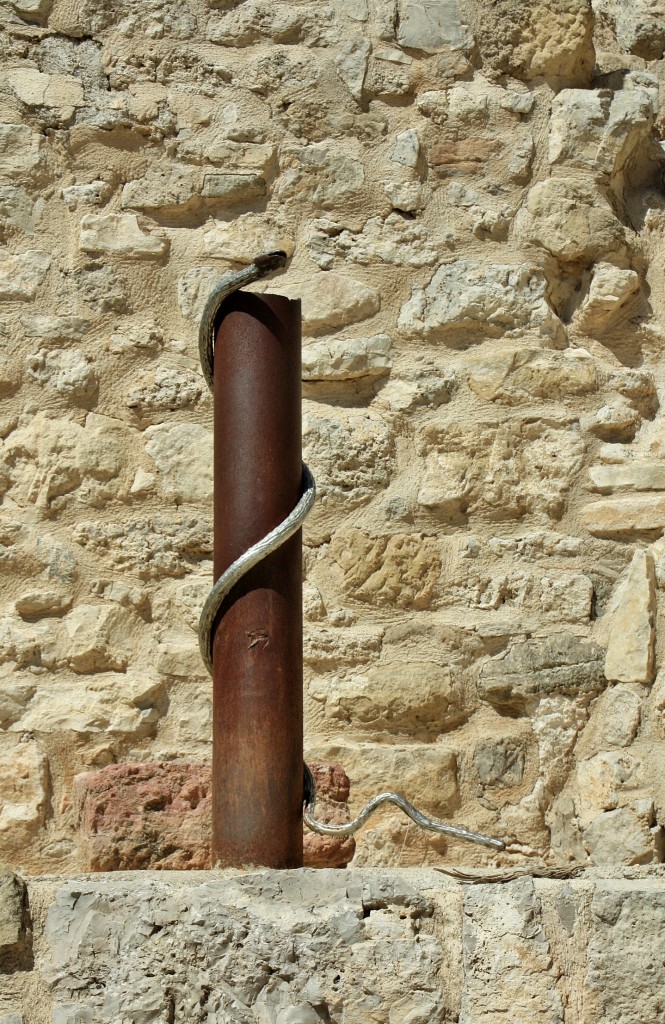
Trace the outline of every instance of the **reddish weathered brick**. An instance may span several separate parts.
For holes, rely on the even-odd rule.
[[[86,869],[93,871],[152,869],[207,869],[211,866],[210,843],[211,823],[210,764],[188,764],[169,762],[112,764],[96,772],[79,775],[74,780],[74,802],[78,817]],[[349,779],[340,765],[311,764],[317,788],[317,817],[332,823],[348,822]],[[304,831],[304,863],[311,867],[343,867],[350,861],[355,851],[354,839],[335,839]]]

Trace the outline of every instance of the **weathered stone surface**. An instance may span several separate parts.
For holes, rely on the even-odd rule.
[[[257,174],[215,174],[205,174],[201,194],[204,199],[213,200],[220,205],[231,205],[259,198],[266,194],[267,188],[265,180]]]
[[[634,806],[626,806],[606,811],[598,815],[584,831],[584,841],[593,864],[606,865],[621,863],[628,864],[645,864],[662,862],[665,855],[665,839],[662,828],[654,825],[653,805],[651,801],[637,801]]]
[[[542,906],[531,878],[525,878],[509,882],[503,887],[483,885],[468,887],[465,891],[462,937],[463,941],[465,982],[459,1024],[494,1023],[503,1020],[525,1021],[536,1018],[548,1024],[563,1024],[564,1014],[561,996],[556,987],[551,948],[543,926]]]
[[[608,646],[605,661],[605,675],[608,680],[623,682],[651,683],[654,678],[654,656],[656,597],[656,584],[653,554],[640,548],[635,553],[624,578],[617,589],[607,613]]]
[[[466,717],[463,700],[463,686],[452,675],[448,667],[425,661],[413,661],[408,663],[389,662],[369,667],[365,672],[351,674],[341,678],[315,680],[309,687],[309,694],[316,702],[321,704],[326,717],[336,723],[346,723],[350,732],[370,730],[374,733],[398,733],[414,735],[435,735],[455,727]]]
[[[591,483],[591,489],[600,493],[610,493],[617,490],[646,491],[658,491],[665,490],[665,467],[660,463],[651,463],[639,462],[602,465],[593,465],[589,467],[589,476]]]
[[[402,307],[398,323],[403,333],[419,335],[427,339],[442,340],[457,343],[457,339],[500,335],[519,329],[536,330],[555,339],[562,336],[563,327],[546,300],[546,281],[541,273],[525,264],[515,266],[482,264],[475,261],[458,261],[440,266],[425,288],[415,285],[410,300]]]
[[[548,146],[549,163],[594,170],[599,175],[608,177],[622,171],[638,145],[645,143],[654,119],[653,92],[642,83],[645,76],[638,72],[635,76],[627,75],[622,89],[612,93],[607,90],[564,89],[553,99]],[[652,85],[657,88],[655,77]]]
[[[482,698],[500,706],[513,706],[519,709],[531,700],[554,694],[566,694],[590,697],[599,692],[603,685],[603,653],[597,644],[583,640],[571,634],[556,634],[543,640],[530,640],[513,645],[505,655],[487,661],[480,672],[479,691]]]
[[[394,536],[374,538],[356,529],[336,533],[331,544],[331,555],[343,571],[343,587],[352,598],[380,606],[396,606],[406,608],[424,609],[430,605],[437,588],[441,566],[440,554],[435,538],[418,535],[399,534]]]
[[[81,225],[80,248],[86,252],[116,254],[139,258],[162,257],[168,250],[168,243],[166,239],[144,232],[139,225],[136,215],[126,214],[106,214],[102,215],[90,214],[82,218]]]
[[[160,480],[165,497],[172,498],[178,505],[185,501],[211,501],[213,488],[212,471],[212,433],[195,423],[180,423],[169,425],[162,424],[147,428],[145,432],[147,439],[146,452],[152,458],[160,473]],[[197,452],[197,459],[192,459],[192,452]]]
[[[521,346],[502,346],[490,354],[483,352],[468,362],[469,371],[468,382],[472,391],[481,398],[507,405],[514,405],[530,402],[535,398],[551,400],[583,395],[597,391],[599,381],[595,362],[587,350],[580,349],[567,349],[560,353],[528,348]]]
[[[303,330],[314,335],[323,333],[330,329],[344,326],[364,320],[378,312],[380,305],[380,294],[378,290],[353,278],[332,273],[324,273],[308,279],[297,286],[288,285],[283,292],[293,298],[300,297],[302,304]]]
[[[388,373],[392,366],[392,342],[388,335],[382,334],[366,338],[332,339],[318,342],[304,347],[302,355],[302,378],[307,381],[340,381],[366,377],[379,377]]]
[[[598,263],[595,268],[588,291],[574,317],[575,327],[592,335],[600,334],[606,328],[615,326],[629,300],[638,294],[641,288],[639,275],[634,270],[617,268],[609,264]]]
[[[203,303],[221,278],[273,248],[287,252],[285,268],[252,288],[304,300],[304,454],[317,479],[318,497],[304,530],[306,735],[341,751],[350,743],[354,776],[371,797],[374,777],[424,795],[473,827],[504,832],[535,862],[589,858],[585,834],[597,817],[631,808],[612,855],[624,859],[629,846],[656,853],[655,825],[633,806],[651,800],[656,822],[665,798],[657,767],[665,753],[661,610],[665,558],[652,545],[665,528],[664,326],[665,206],[662,194],[662,0],[355,0],[229,2],[10,0],[0,19],[0,542],[0,754],[8,759],[20,739],[47,760],[45,811],[34,827],[1,834],[0,856],[42,874],[80,867],[68,801],[74,775],[117,761],[203,762],[210,757],[211,692],[196,647],[197,618],[212,575],[211,397],[200,374],[195,341]],[[610,629],[612,594],[634,552],[628,541],[653,553],[659,590],[651,605],[654,680],[587,689],[587,662],[572,667],[565,692],[539,693],[546,667],[529,669],[506,705],[479,699],[479,673],[524,642],[543,646],[557,629],[599,646],[601,663],[628,632]],[[389,810],[361,833],[357,857],[366,865],[433,862],[483,863],[488,851],[424,835]],[[460,1015],[412,992],[396,998],[388,1023]],[[591,799],[617,750],[641,765],[608,798]],[[561,979],[566,1014],[586,1015]],[[474,756],[480,744],[497,755],[476,770]],[[19,1011],[28,1024],[43,1024],[32,1003]],[[382,1016],[365,1003],[345,1015]],[[515,750],[521,779],[506,766]],[[67,1007],[63,1019],[91,1014]]]
[[[38,250],[29,250],[21,255],[0,257],[0,301],[29,301],[34,299],[41,284],[51,264],[51,257],[45,252]]]
[[[311,256],[322,269],[329,270],[338,261],[352,261],[361,265],[384,264],[402,265],[414,267],[431,266],[437,262],[437,250],[432,244],[429,233],[421,226],[407,221],[397,213],[391,213],[385,218],[376,217],[368,219],[360,232],[354,232],[332,221],[326,220],[316,221],[309,244]]]
[[[3,748],[0,757],[3,768],[0,778],[0,835],[3,839],[4,848],[17,864],[24,862],[24,855],[28,852],[25,848],[44,825],[47,806],[48,764],[33,739]]]
[[[530,80],[544,77],[556,86],[577,84],[586,86],[594,68],[593,16],[592,5],[585,0],[555,0],[547,3],[539,2],[526,7],[514,0],[502,0],[490,6],[478,5],[474,26],[484,60],[500,71],[510,73],[520,80]]]
[[[638,534],[642,532],[662,531],[665,526],[665,497],[658,494],[638,494],[602,499],[586,505],[581,510],[581,520],[583,525],[591,534],[602,537],[606,536]]]
[[[579,179],[556,177],[538,183],[529,190],[525,206],[517,213],[514,226],[517,237],[540,246],[563,262],[588,262],[613,252],[620,252],[625,245],[623,229],[610,206],[596,189]]]
[[[458,49],[473,46],[473,36],[465,17],[464,8],[455,0],[424,0],[420,3],[415,0],[398,0],[399,15],[398,20],[397,40],[402,46],[433,52],[446,47]]]
[[[84,842],[86,869],[94,871],[141,870],[198,870],[210,868],[211,796],[210,764],[147,763],[111,765],[96,772],[77,776],[74,783],[75,812]],[[317,789],[316,817],[331,824],[348,821],[349,781],[341,766],[313,763],[311,767]],[[312,867],[343,867],[352,857],[356,845],[352,838],[337,839],[318,835],[304,829],[305,865]]]

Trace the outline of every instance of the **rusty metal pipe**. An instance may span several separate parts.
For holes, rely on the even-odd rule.
[[[259,865],[276,868],[302,867],[303,742],[302,671],[302,597],[301,536],[300,531],[242,578],[224,600],[213,633],[213,827],[212,844],[213,862],[223,866]],[[216,579],[244,552],[291,513],[301,494],[301,334],[300,303],[281,296],[236,292],[223,302],[218,316],[214,355],[214,571]]]

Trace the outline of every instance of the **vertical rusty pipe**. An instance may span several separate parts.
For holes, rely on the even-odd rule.
[[[300,532],[249,572],[227,596],[216,624],[213,643],[213,862],[222,866],[262,865],[275,868],[302,867],[303,752],[301,536]],[[216,579],[243,552],[281,522],[299,500],[301,481],[301,330],[300,303],[281,296],[237,292],[226,300],[219,313],[214,354],[214,570]]]

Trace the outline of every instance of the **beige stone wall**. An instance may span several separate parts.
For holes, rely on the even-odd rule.
[[[293,255],[285,272],[265,287],[304,299],[304,456],[318,479],[320,499],[306,530],[306,748],[310,758],[341,760],[352,778],[354,804],[392,786],[432,813],[505,837],[524,854],[559,861],[646,863],[663,858],[665,697],[658,609],[665,573],[665,421],[659,406],[665,344],[665,203],[659,81],[664,74],[665,8],[652,0],[353,0],[349,3],[199,0],[12,0],[3,7],[0,34],[0,488],[0,856],[25,871],[73,871],[80,863],[70,796],[74,774],[116,761],[209,758],[210,686],[197,652],[196,622],[211,576],[211,408],[196,358],[197,317],[209,288],[222,274],[277,244]],[[357,864],[485,861],[488,852],[432,839],[387,813],[358,840]]]

